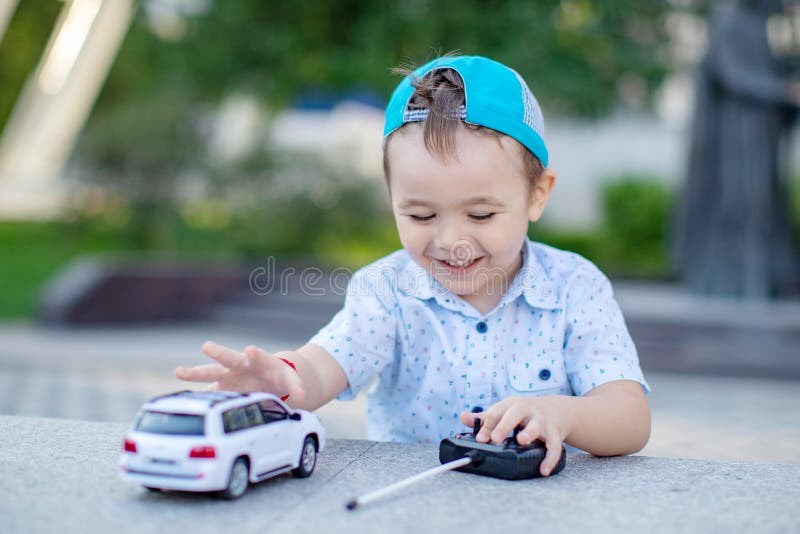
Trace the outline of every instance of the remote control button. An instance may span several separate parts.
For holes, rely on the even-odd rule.
[[[476,328],[477,332],[482,334],[487,332],[488,328],[487,324],[483,321],[476,323]]]
[[[551,373],[549,369],[541,369],[539,373],[539,378],[544,381],[546,381],[551,377]]]

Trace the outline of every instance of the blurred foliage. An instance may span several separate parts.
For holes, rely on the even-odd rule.
[[[111,222],[123,227],[125,242],[135,249],[162,249],[173,244],[172,234],[175,224],[175,215],[178,210],[180,180],[192,166],[201,164],[205,160],[199,125],[199,109],[193,106],[179,94],[165,91],[145,102],[135,99],[94,118],[93,125],[81,138],[81,148],[76,158],[80,185],[91,184],[105,188],[104,193],[116,201]],[[78,210],[101,211],[104,207],[81,206],[78,201]]]
[[[163,91],[181,94],[191,102],[216,102],[230,91],[251,92],[278,108],[305,91],[321,89],[337,93],[366,88],[386,98],[399,80],[388,69],[406,61],[420,64],[440,53],[456,50],[466,54],[484,54],[513,66],[526,78],[546,110],[593,116],[607,111],[615,105],[620,80],[634,81],[649,95],[658,87],[668,67],[665,17],[676,6],[652,0],[375,0],[308,0],[296,2],[256,0],[216,1],[203,2],[142,2],[96,107],[96,117],[123,103],[136,100],[143,104]],[[0,50],[0,126],[8,113],[21,84],[34,67],[62,3],[49,0],[27,0],[19,3]],[[175,27],[168,31],[152,31],[157,10],[172,10]]]
[[[81,183],[76,186],[69,219],[74,223],[97,229],[114,228],[122,247],[131,251],[148,251],[162,254],[194,252],[208,254],[222,250],[239,259],[263,258],[271,255],[317,262],[335,260],[338,265],[357,266],[356,261],[368,262],[399,247],[387,202],[384,182],[351,177],[346,170],[336,171],[311,155],[303,153],[274,153],[264,146],[244,159],[213,163],[198,156],[194,163],[202,167],[194,172],[158,165],[166,150],[143,151],[134,143],[125,157],[111,155],[95,172],[81,176]],[[115,145],[113,136],[87,132],[84,142],[87,149],[108,155],[105,144]],[[187,153],[191,153],[192,136],[186,136],[182,142]],[[178,122],[162,131],[179,132],[185,130]],[[149,189],[139,188],[141,183],[153,184]],[[163,120],[170,121],[170,114],[166,113]],[[125,162],[133,161],[130,169]],[[348,253],[336,253],[340,248]]]
[[[602,196],[605,226],[604,230],[607,236],[607,267],[610,271],[622,274],[637,273],[641,276],[663,276],[668,268],[669,246],[669,234],[673,216],[673,211],[676,201],[674,193],[668,190],[664,184],[653,177],[640,175],[628,175],[604,186]]]
[[[611,277],[638,279],[672,279],[675,275],[669,260],[669,236],[676,196],[656,176],[648,175],[626,174],[608,181],[601,190],[603,222],[594,232],[567,233],[542,225],[533,225],[529,234],[531,238],[559,248],[575,252],[594,262]]]
[[[13,23],[9,25],[0,42],[0,133],[21,90],[45,49],[49,35],[55,23],[62,4],[51,0],[26,0],[18,6],[13,17]]]
[[[206,155],[206,141],[203,136],[213,109],[193,105],[176,92],[164,91],[150,99],[149,113],[143,113],[139,101],[128,102],[95,119],[95,127],[85,131],[81,139],[81,148],[73,163],[75,179],[70,220],[115,228],[123,245],[130,250],[165,253],[195,249],[193,243],[209,252],[215,248],[229,251],[241,257],[288,256],[315,256],[351,238],[365,240],[385,235],[385,225],[375,224],[382,218],[392,223],[387,213],[383,182],[350,176],[346,170],[335,170],[311,154],[278,152],[270,149],[260,133],[254,150],[249,155],[233,160],[216,160]]]
[[[230,245],[246,257],[264,257],[271,255],[290,257],[303,257],[332,266],[358,267],[400,247],[391,215],[388,209],[384,183],[376,181],[348,180],[346,173],[339,174],[311,157],[289,156],[294,161],[286,163],[273,154],[272,159],[281,169],[282,173],[270,175],[262,174],[259,185],[241,189],[241,193],[249,195],[244,202],[226,188],[226,203],[232,211],[226,232]],[[314,186],[303,186],[302,179],[315,181]],[[226,172],[225,179],[230,180],[231,174]]]
[[[609,110],[615,105],[619,80],[635,78],[649,95],[660,85],[667,68],[665,18],[674,5],[650,0],[441,0],[382,0],[369,2],[364,0],[283,2],[258,0],[214,1],[206,14],[185,15],[180,37],[173,41],[161,41],[149,29],[145,9],[141,11],[126,40],[98,105],[101,111],[137,95],[151,95],[173,86],[193,100],[216,101],[233,89],[259,95],[267,102],[281,106],[308,89],[323,89],[341,93],[356,88],[368,88],[387,98],[399,79],[388,70],[402,62],[420,64],[438,54],[456,49],[466,54],[482,54],[511,65],[523,75],[547,110],[594,116]]]

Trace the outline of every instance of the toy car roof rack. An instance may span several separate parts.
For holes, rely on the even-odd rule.
[[[182,390],[150,399],[149,402],[153,402],[167,398],[176,397],[193,399],[210,401],[210,406],[214,406],[216,404],[227,400],[249,396],[249,393],[222,391],[215,391],[211,390],[207,391]]]

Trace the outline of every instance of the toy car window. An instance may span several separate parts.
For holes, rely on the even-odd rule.
[[[274,401],[270,400],[266,400],[259,403],[259,404],[265,423],[268,423],[283,420],[288,418],[288,414],[284,408]]]
[[[233,432],[244,429],[248,427],[248,420],[244,408],[241,407],[229,410],[223,413],[223,423],[224,431],[227,433]]]
[[[151,411],[145,411],[139,420],[136,427],[136,431],[157,434],[180,435],[204,435],[204,415],[166,413]]]
[[[256,426],[264,424],[264,419],[261,410],[257,404],[252,404],[245,407],[244,410],[247,418],[247,422],[249,427]]]

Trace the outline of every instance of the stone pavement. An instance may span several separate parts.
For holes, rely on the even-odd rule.
[[[594,458],[584,454],[569,454],[564,472],[547,479],[508,481],[455,472],[441,474],[410,487],[403,492],[348,513],[343,506],[347,500],[438,465],[437,446],[330,439],[311,478],[297,479],[284,475],[253,486],[244,497],[231,503],[208,496],[170,492],[155,494],[118,480],[116,464],[125,427],[121,424],[6,416],[0,418],[0,524],[4,533],[169,532],[305,533],[502,532],[637,532],[660,533],[797,532],[800,526],[797,504],[800,500],[800,464],[746,463],[643,457]]]
[[[145,327],[78,329],[49,329],[26,323],[0,323],[0,414],[63,418],[129,423],[142,402],[151,397],[188,386],[171,376],[174,366],[205,362],[198,348],[207,338],[240,349],[249,344],[257,344],[268,350],[296,348],[296,342],[255,335],[250,331],[217,324],[172,325],[161,327]],[[645,374],[653,390],[649,397],[653,413],[653,431],[650,441],[641,454],[652,456],[748,461],[800,463],[800,390],[796,381],[651,372],[645,367]],[[332,438],[364,439],[364,395],[351,402],[333,402],[317,411]]]

